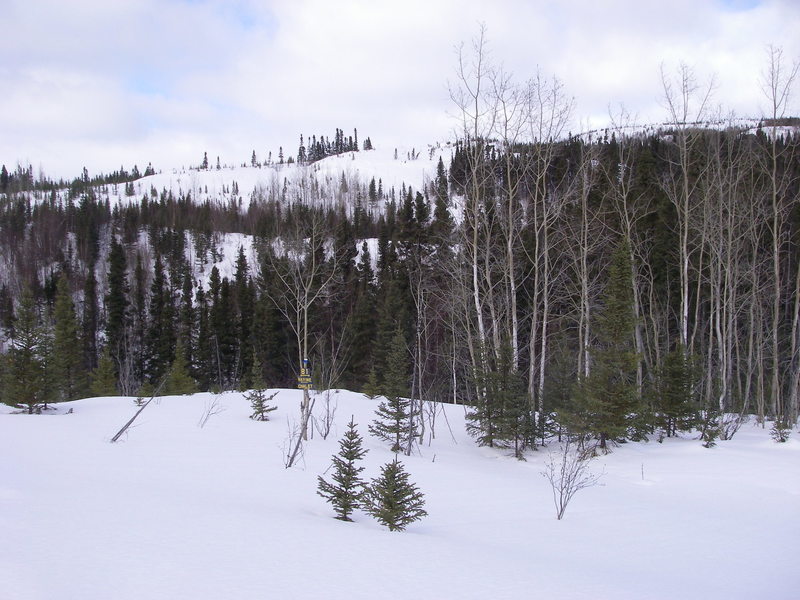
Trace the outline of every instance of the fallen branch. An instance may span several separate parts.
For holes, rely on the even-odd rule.
[[[114,436],[111,440],[111,443],[115,443],[125,432],[136,419],[139,415],[158,394],[165,383],[167,379],[166,374],[161,380],[150,398],[139,409],[133,416]]]

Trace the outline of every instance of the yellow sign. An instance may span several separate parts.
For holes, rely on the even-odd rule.
[[[312,379],[308,369],[304,368],[301,368],[300,373],[298,377],[298,389],[311,389],[312,385]]]

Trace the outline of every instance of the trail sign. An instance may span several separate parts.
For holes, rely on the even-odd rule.
[[[304,389],[309,390],[312,386],[312,379],[308,369],[304,368],[301,368],[300,373],[298,377],[298,383],[297,387],[300,389]]]

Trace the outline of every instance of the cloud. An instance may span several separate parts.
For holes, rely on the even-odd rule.
[[[94,173],[152,161],[161,169],[198,162],[204,151],[227,162],[245,162],[254,148],[259,156],[283,146],[286,155],[295,153],[300,134],[332,135],[335,128],[358,128],[361,139],[369,135],[376,144],[422,144],[452,134],[447,83],[454,80],[456,46],[473,38],[481,21],[487,25],[492,61],[501,62],[520,82],[540,71],[558,76],[577,101],[576,124],[606,122],[609,105],[623,104],[642,121],[663,118],[659,65],[674,69],[681,61],[693,66],[701,81],[717,73],[717,102],[742,114],[755,114],[763,103],[757,83],[769,42],[784,47],[786,57],[800,57],[800,43],[795,33],[800,7],[788,0],[739,0],[648,2],[628,0],[586,1],[465,0],[349,1],[297,0],[293,2],[141,0],[103,1],[7,0],[4,10],[5,35],[0,38],[0,70],[5,92],[0,98],[0,162],[30,161],[57,176],[74,176],[84,164]]]

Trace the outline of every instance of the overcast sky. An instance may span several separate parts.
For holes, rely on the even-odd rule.
[[[0,7],[0,164],[28,164],[52,177],[74,177],[85,165],[92,174],[152,162],[157,170],[199,163],[205,150],[212,160],[241,164],[255,148],[259,160],[282,145],[287,155],[296,153],[300,134],[333,135],[336,126],[371,138],[376,146],[418,145],[452,136],[455,127],[447,82],[455,82],[456,46],[476,36],[479,23],[485,23],[493,62],[502,63],[521,83],[537,71],[558,77],[576,103],[574,128],[607,121],[610,108],[622,104],[642,122],[663,119],[659,64],[673,71],[681,61],[693,67],[700,81],[716,74],[715,103],[742,116],[760,115],[765,104],[758,85],[769,43],[783,48],[788,60],[800,58],[800,2],[794,0],[402,0],[397,2],[318,0],[2,0]]]

